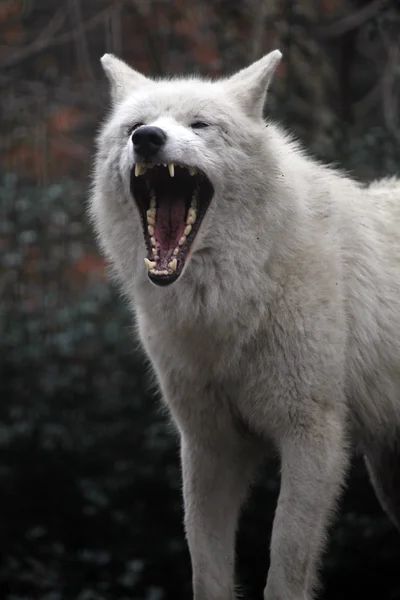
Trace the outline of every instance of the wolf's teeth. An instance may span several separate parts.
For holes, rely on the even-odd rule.
[[[135,163],[135,177],[137,177],[145,173],[147,169],[147,168],[146,164]]]
[[[193,167],[189,167],[189,172],[191,176],[197,175],[196,174],[196,169]]]
[[[151,262],[148,258],[144,258],[144,261],[145,265],[149,271],[152,271],[156,266],[156,262],[152,261]]]
[[[146,213],[149,218],[149,216],[154,219],[156,215],[156,209],[154,208],[149,208]]]
[[[192,229],[192,227],[189,223],[189,225],[187,225],[184,231],[185,236],[188,236],[190,233]]]
[[[154,235],[154,231],[155,233],[154,227],[152,225],[148,225],[148,233],[152,238]]]
[[[152,236],[150,237],[151,245],[154,246],[156,245],[156,240],[154,236]]]
[[[169,173],[171,177],[174,177],[174,163],[170,162],[172,163],[168,163],[168,167]]]
[[[173,273],[177,268],[177,259],[175,258],[169,262],[168,265],[171,271],[172,269]]]
[[[178,246],[182,246],[186,241],[186,237],[184,234],[179,240],[178,244],[180,245]]]
[[[173,252],[173,253],[175,256],[179,254],[179,247],[176,247]]]
[[[195,209],[197,206],[197,202],[196,193],[195,191],[192,197],[191,203],[191,207]]]
[[[150,200],[150,209],[155,209],[156,207],[156,200],[154,195],[153,195]]]
[[[186,220],[186,224],[188,225],[192,225],[195,223],[197,216],[196,211],[195,209],[191,207],[188,211],[188,215]]]

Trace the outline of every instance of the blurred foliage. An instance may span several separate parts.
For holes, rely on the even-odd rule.
[[[400,96],[399,45],[400,7],[395,0],[307,0],[297,1],[217,0],[71,0],[58,4],[51,0],[3,0],[0,5],[0,108],[2,132],[0,150],[0,598],[8,600],[173,600],[190,597],[190,565],[183,532],[177,441],[149,379],[144,358],[133,340],[132,318],[108,280],[84,215],[95,129],[107,105],[106,86],[98,60],[104,52],[114,52],[148,75],[193,72],[215,75],[236,70],[276,46],[285,54],[270,94],[267,113],[289,127],[317,157],[341,165],[362,179],[399,172],[400,156],[398,100]],[[341,513],[334,527],[324,572],[327,600],[353,600],[371,595],[382,600],[400,600],[400,546],[398,536],[377,504],[361,464],[356,461]],[[268,462],[244,514],[238,542],[238,578],[248,597],[260,600],[268,563],[269,538],[279,483],[277,465]]]

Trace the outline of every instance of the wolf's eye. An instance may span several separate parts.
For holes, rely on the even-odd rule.
[[[191,123],[190,127],[193,129],[200,129],[208,127],[209,125],[208,123],[201,121],[197,121],[192,123]]]
[[[136,123],[128,128],[128,135],[130,135],[138,128],[144,124],[140,122]]]

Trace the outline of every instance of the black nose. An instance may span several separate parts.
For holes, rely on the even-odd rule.
[[[136,129],[132,135],[132,140],[135,152],[144,158],[154,157],[157,153],[165,144],[167,137],[165,132],[161,128],[152,126],[142,126]]]

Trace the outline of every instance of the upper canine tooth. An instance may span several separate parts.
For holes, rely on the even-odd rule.
[[[156,267],[156,262],[152,261],[151,262],[148,258],[144,258],[144,262],[147,269],[151,271],[152,270]]]
[[[150,225],[154,226],[155,224],[155,209],[150,209],[148,210],[147,211],[147,223]]]
[[[191,176],[194,176],[196,173],[196,169],[193,167],[189,167],[189,171]]]
[[[174,163],[170,162],[172,163],[168,163],[168,167],[169,173],[171,177],[174,177]]]
[[[146,165],[144,164],[136,163],[135,166],[135,177],[137,177],[145,173],[147,169]]]

